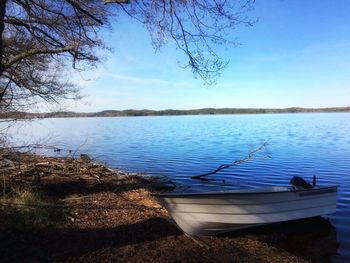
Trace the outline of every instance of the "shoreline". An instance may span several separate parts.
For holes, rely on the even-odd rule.
[[[1,190],[2,196],[0,210],[0,250],[3,262],[28,261],[75,262],[79,261],[94,262],[218,262],[331,262],[331,255],[337,252],[336,231],[326,219],[318,218],[281,223],[215,236],[201,238],[196,241],[186,235],[170,222],[167,212],[152,195],[162,187],[157,180],[137,174],[131,174],[113,170],[102,164],[92,163],[87,154],[75,159],[68,157],[47,157],[35,154],[1,151]],[[40,192],[45,198],[38,205],[16,202],[12,198],[16,187],[21,187],[27,191]],[[43,222],[38,223],[36,216],[42,216],[42,207],[51,208],[49,216],[57,216],[51,225],[47,225]],[[38,215],[32,213],[36,208],[40,208]]]
[[[285,108],[208,108],[184,110],[176,110],[172,109],[160,110],[150,110],[146,109],[138,110],[133,109],[125,110],[106,110],[98,112],[79,112],[67,111],[39,113],[31,112],[9,112],[0,114],[0,119],[33,119],[56,118],[82,118],[105,117],[135,117],[158,116],[178,116],[225,115],[249,115],[256,114],[260,115],[269,114],[284,114],[307,113],[350,113],[350,106],[345,107],[310,108],[295,107]]]

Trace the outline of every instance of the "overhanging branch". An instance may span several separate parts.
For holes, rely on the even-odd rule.
[[[103,0],[104,4],[116,3],[119,4],[127,4],[131,2],[128,0],[104,0],[104,2]]]
[[[95,16],[93,15],[89,12],[82,8],[81,5],[77,4],[74,0],[65,0],[75,8],[81,12],[95,21],[101,25],[103,25],[103,22]]]
[[[75,47],[71,46],[69,46],[65,47],[56,49],[48,49],[36,48],[28,50],[17,55],[11,58],[10,60],[3,64],[3,68],[6,69],[10,67],[16,63],[24,59],[35,55],[42,54],[56,54],[75,50]]]

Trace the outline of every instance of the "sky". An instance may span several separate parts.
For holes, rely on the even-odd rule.
[[[103,33],[104,41],[113,49],[113,53],[106,53],[104,61],[97,69],[81,73],[72,73],[72,79],[80,86],[85,97],[82,101],[69,104],[69,109],[74,111],[89,112],[105,110],[142,109],[192,109],[209,107],[254,108],[319,107],[350,106],[350,0],[322,0],[318,1],[288,0],[257,0],[250,16],[259,20],[253,27],[242,26],[232,31],[232,36],[237,38],[242,44],[237,47],[230,46],[226,49],[217,46],[218,52],[231,61],[218,79],[216,85],[210,86],[203,85],[203,81],[194,78],[189,69],[185,70],[180,66],[186,62],[183,54],[170,43],[157,52],[153,48],[147,30],[139,24],[121,15],[112,25],[112,30]]]

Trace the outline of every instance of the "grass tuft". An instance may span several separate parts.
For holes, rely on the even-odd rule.
[[[56,226],[66,221],[66,211],[62,210],[62,208],[58,207],[55,202],[37,190],[33,189],[20,189],[22,190],[17,189],[11,197],[7,197],[6,199],[2,198],[2,201],[9,205],[1,209],[5,212],[6,216],[5,224],[9,227],[18,228],[42,228]]]

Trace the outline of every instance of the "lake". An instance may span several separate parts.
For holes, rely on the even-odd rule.
[[[30,143],[43,143],[87,154],[116,168],[129,171],[168,176],[180,184],[191,184],[195,189],[220,187],[218,183],[204,183],[189,179],[191,176],[211,171],[220,165],[244,158],[248,152],[267,142],[267,147],[259,156],[272,155],[268,159],[252,161],[220,172],[212,178],[223,179],[233,188],[246,187],[255,187],[263,185],[289,185],[289,180],[295,175],[301,176],[310,181],[315,174],[318,184],[340,184],[337,206],[337,213],[330,216],[331,223],[337,228],[337,238],[340,243],[339,254],[333,258],[335,262],[344,262],[350,259],[350,113],[315,113],[306,114],[217,115],[146,117],[138,117],[45,119],[29,122],[20,122],[10,129],[11,139],[15,144],[24,145]],[[44,153],[55,155],[52,150]]]

